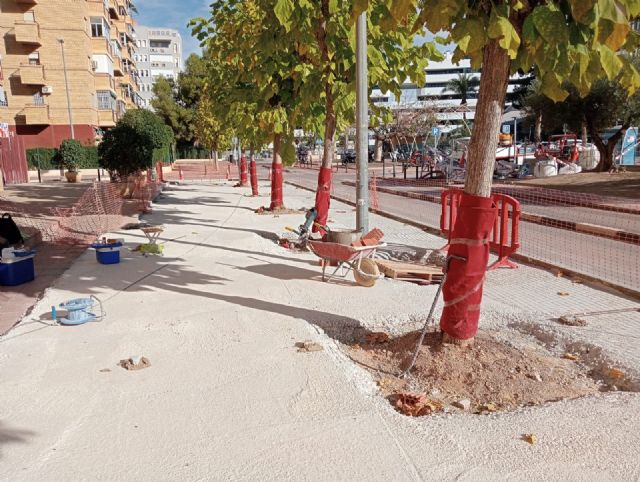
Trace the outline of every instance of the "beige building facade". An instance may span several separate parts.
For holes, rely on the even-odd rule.
[[[35,147],[58,147],[62,140],[73,137],[85,144],[94,144],[106,129],[111,128],[127,109],[136,108],[140,105],[139,84],[134,58],[135,52],[135,30],[131,2],[127,0],[0,0],[0,55],[2,78],[0,82],[0,125],[8,124],[9,136],[17,137],[24,149]]]

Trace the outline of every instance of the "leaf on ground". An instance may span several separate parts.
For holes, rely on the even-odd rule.
[[[497,406],[493,403],[486,403],[479,406],[479,410],[482,412],[488,412],[492,413],[497,411]]]
[[[567,292],[558,292],[557,294],[560,296],[568,296],[571,294]]]
[[[296,351],[301,352],[313,352],[322,351],[323,347],[319,344],[311,341],[305,341],[303,342],[298,342],[294,345],[299,349]]]
[[[572,361],[576,361],[578,360],[578,356],[574,354],[570,353],[566,353],[561,357],[564,359],[570,360]]]
[[[532,445],[537,443],[537,439],[536,435],[529,433],[522,435],[522,439]]]
[[[609,370],[609,376],[614,379],[617,380],[622,379],[625,375],[625,373],[621,370],[614,368]]]
[[[571,326],[585,326],[588,324],[585,320],[574,315],[566,315],[559,317],[557,321],[560,323],[564,325]]]

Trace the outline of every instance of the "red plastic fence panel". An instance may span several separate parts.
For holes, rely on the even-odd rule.
[[[490,236],[490,249],[498,255],[498,260],[487,269],[492,270],[502,267],[517,268],[517,264],[507,259],[519,249],[519,224],[522,211],[519,201],[512,197],[504,194],[495,193],[491,196],[498,209],[498,214],[495,220],[493,229]],[[441,249],[447,251],[457,217],[460,201],[463,191],[459,189],[449,189],[441,192],[441,205],[440,230],[448,239],[447,245]]]
[[[521,215],[521,207],[519,201],[512,197],[504,194],[495,193],[491,195],[494,202],[498,209],[498,212],[491,235],[490,248],[498,254],[498,260],[487,269],[492,270],[502,267],[516,268],[519,266],[507,258],[520,248],[518,229]]]
[[[448,249],[451,236],[456,219],[458,208],[463,191],[460,189],[450,189],[448,190],[444,190],[441,194],[441,207],[442,205],[440,220],[440,231],[447,237],[448,243],[441,249],[444,250]]]

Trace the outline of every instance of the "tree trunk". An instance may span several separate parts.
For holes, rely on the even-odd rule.
[[[271,200],[270,209],[272,210],[284,208],[283,201],[283,166],[281,154],[282,144],[282,134],[278,133],[274,134],[273,147],[272,177],[271,182]]]
[[[583,122],[581,126],[581,137],[583,148],[585,148],[588,141],[588,135],[587,126],[585,122]]]
[[[214,166],[214,168],[217,172],[219,168],[218,159],[218,150],[216,149],[214,149],[212,154]]]
[[[607,143],[601,138],[600,134],[591,121],[587,118],[586,122],[588,131],[600,154],[600,160],[594,171],[597,172],[605,172],[610,170],[614,166],[613,153],[618,142],[623,136],[629,126],[626,122],[615,134],[608,139]]]
[[[259,194],[258,189],[257,168],[255,159],[255,155],[254,146],[251,146],[250,151],[250,164],[249,162],[250,179],[252,191],[252,196],[258,196]]]
[[[377,163],[382,162],[383,147],[383,143],[381,138],[377,137],[375,139],[374,157],[374,161]]]
[[[483,69],[472,135],[469,147],[465,187],[459,204],[457,217],[450,242],[447,278],[443,287],[444,307],[440,322],[445,340],[461,341],[473,339],[477,333],[484,278],[489,258],[489,237],[495,221],[497,211],[490,197],[497,145],[509,75],[510,61],[506,51],[500,47],[497,40],[491,40],[484,48]]]
[[[332,167],[335,156],[335,136],[337,121],[337,116],[335,111],[333,91],[328,79],[332,71],[327,41],[327,26],[330,16],[329,0],[321,0],[321,15],[315,33],[316,39],[320,48],[322,61],[325,66],[324,73],[326,77],[324,89],[325,93],[325,126],[322,165],[319,170],[315,204],[317,214],[316,221],[322,227],[327,224],[330,204],[330,197],[332,178]],[[313,225],[313,232],[324,231]]]
[[[537,112],[535,118],[534,139],[534,140],[537,146],[542,140],[542,114],[541,112]]]

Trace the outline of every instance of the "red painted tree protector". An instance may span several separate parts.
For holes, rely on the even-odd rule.
[[[277,209],[283,207],[283,166],[281,163],[277,163],[273,162],[272,165],[271,188],[271,200],[270,209]]]
[[[247,165],[247,161],[245,156],[241,156],[240,161],[240,166],[241,170],[240,175],[240,185],[243,186],[247,186],[249,185],[248,178]]]
[[[317,213],[316,224],[313,225],[312,231],[315,232],[323,231],[317,225],[325,226],[327,223],[330,204],[330,197],[332,178],[332,168],[321,167],[319,171],[318,180],[318,184],[316,194],[315,206]]]
[[[252,196],[259,196],[258,187],[257,168],[255,160],[252,155],[249,165],[250,175],[251,186],[252,190]]]
[[[457,217],[451,238],[448,254],[452,256],[463,257],[466,261],[451,258],[446,279],[443,288],[444,307],[440,322],[441,329],[453,338],[463,340],[473,338],[477,333],[484,279],[489,258],[489,239],[498,211],[492,199],[462,193]]]

